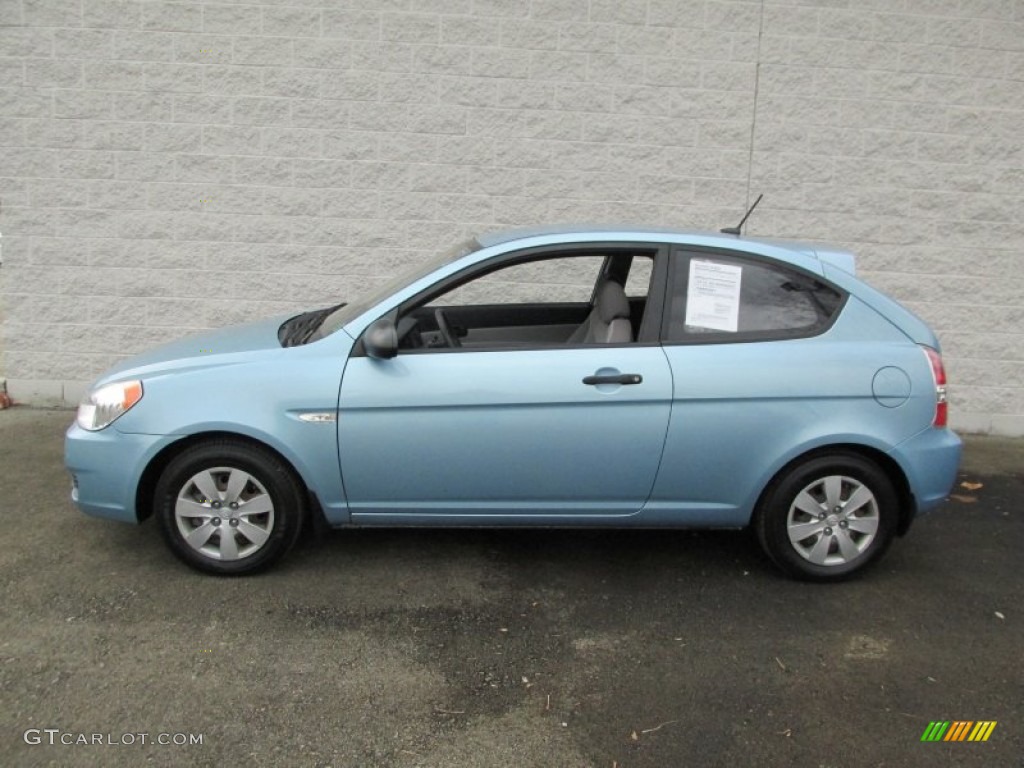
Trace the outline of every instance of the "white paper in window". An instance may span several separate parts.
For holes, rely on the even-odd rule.
[[[689,267],[689,279],[685,323],[689,326],[721,331],[734,332],[738,331],[738,317],[742,271],[743,267],[703,260],[691,259]]]

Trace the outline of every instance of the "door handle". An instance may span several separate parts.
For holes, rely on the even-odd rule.
[[[623,385],[633,385],[640,384],[643,380],[641,375],[637,374],[618,374],[616,375],[593,375],[587,376],[582,379],[582,383],[586,385],[616,384]]]

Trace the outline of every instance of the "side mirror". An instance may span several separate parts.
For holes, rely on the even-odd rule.
[[[395,357],[398,352],[398,340],[397,329],[393,319],[389,315],[379,319],[369,326],[363,336],[363,343],[367,353],[371,357],[379,359],[389,359]]]

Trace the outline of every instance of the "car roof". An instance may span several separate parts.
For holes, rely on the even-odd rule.
[[[487,248],[520,240],[550,237],[566,237],[583,240],[598,239],[602,236],[612,236],[616,239],[635,239],[639,241],[654,241],[685,242],[689,240],[699,241],[700,245],[756,252],[759,245],[809,256],[833,265],[851,274],[855,274],[855,257],[852,252],[830,246],[791,240],[750,237],[708,231],[659,227],[588,225],[553,225],[547,226],[501,230],[485,233],[476,238],[481,247]]]
[[[477,239],[481,246],[486,247],[507,243],[511,241],[558,235],[578,235],[582,238],[588,239],[592,236],[612,234],[621,235],[635,235],[637,240],[650,240],[651,236],[672,235],[711,236],[715,233],[659,227],[618,226],[602,225],[552,225],[545,226],[500,230],[479,235]],[[723,240],[736,238],[719,235]]]

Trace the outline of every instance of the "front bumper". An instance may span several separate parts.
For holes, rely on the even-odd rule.
[[[122,433],[112,426],[96,432],[86,431],[73,422],[67,431],[65,438],[65,465],[72,476],[72,499],[82,512],[94,516],[126,522],[137,523],[136,490],[144,469],[159,451],[176,440],[179,436]]]

